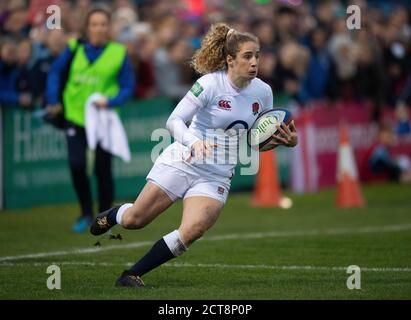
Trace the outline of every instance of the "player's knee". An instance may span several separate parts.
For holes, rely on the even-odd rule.
[[[182,236],[184,240],[184,242],[188,245],[192,243],[202,237],[207,230],[206,226],[202,224],[194,224],[188,228],[184,228],[182,231]]]
[[[147,225],[147,223],[148,223],[146,219],[140,215],[131,213],[131,214],[124,215],[122,221],[122,226],[126,229],[140,229]]]

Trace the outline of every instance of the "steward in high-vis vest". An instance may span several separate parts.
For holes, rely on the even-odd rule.
[[[97,92],[109,97],[116,97],[120,90],[120,85],[118,80],[118,76],[126,56],[126,49],[123,45],[112,42],[108,43],[98,58],[94,62],[90,62],[85,51],[85,46],[78,43],[77,40],[69,40],[69,47],[73,53],[77,45],[79,46],[73,58],[64,90],[63,95],[64,115],[67,120],[83,127],[85,123],[85,104],[87,100],[92,94]],[[112,102],[109,107],[117,107]]]
[[[86,40],[73,39],[68,42],[68,46],[58,58],[54,61],[47,80],[47,109],[52,116],[64,114],[65,124],[64,128],[67,141],[68,157],[72,180],[81,208],[81,214],[72,230],[76,232],[85,232],[94,217],[91,187],[87,174],[87,162],[86,158],[87,144],[85,129],[85,110],[86,102],[93,93],[99,93],[104,96],[94,104],[99,108],[113,108],[117,109],[131,97],[135,85],[134,73],[124,45],[109,40],[110,13],[102,9],[93,9],[86,17]],[[95,171],[97,179],[99,206],[99,212],[109,209],[112,205],[114,194],[114,186],[112,173],[111,154],[104,150],[98,144],[95,155]]]

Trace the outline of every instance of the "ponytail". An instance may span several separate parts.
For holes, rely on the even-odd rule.
[[[227,24],[221,23],[211,25],[210,29],[202,41],[200,49],[195,52],[191,61],[191,65],[197,73],[202,74],[210,73],[219,70],[225,69],[225,54],[224,50],[227,34],[230,28]]]
[[[218,23],[213,25],[212,25],[209,31],[205,36],[199,49],[195,52],[191,61],[191,65],[197,73],[202,74],[210,73],[227,68],[226,61],[227,55],[233,56],[234,60],[238,52],[242,43],[250,41],[257,43],[260,43],[257,37],[249,33],[239,32],[231,28],[226,23]]]

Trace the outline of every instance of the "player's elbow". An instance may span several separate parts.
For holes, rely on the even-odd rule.
[[[172,131],[173,123],[174,119],[173,116],[170,116],[167,121],[166,124],[166,129],[171,133],[169,134],[173,134],[173,129]]]

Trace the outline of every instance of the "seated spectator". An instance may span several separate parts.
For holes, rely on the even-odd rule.
[[[373,144],[367,152],[363,162],[360,165],[363,180],[387,179],[391,181],[403,183],[411,182],[411,168],[408,161],[404,161],[404,158],[396,157],[391,153],[390,148],[394,144],[395,135],[391,126],[387,124],[382,124],[379,129],[377,141]]]

